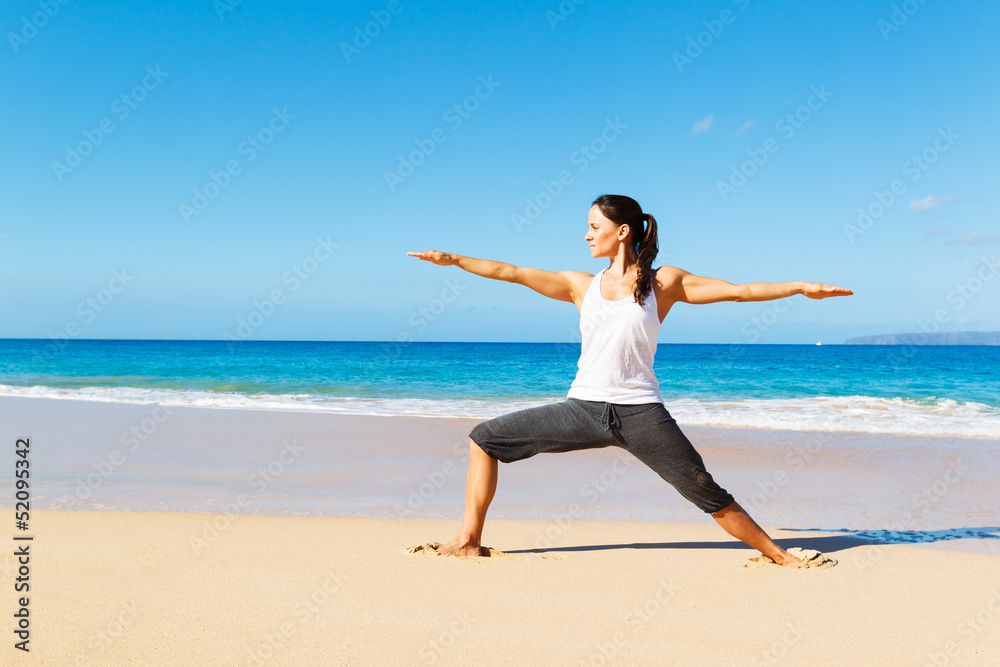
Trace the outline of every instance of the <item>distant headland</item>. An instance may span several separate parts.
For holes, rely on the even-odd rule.
[[[845,345],[1000,345],[1000,330],[991,332],[964,332],[906,333],[862,336],[849,339],[845,341]]]

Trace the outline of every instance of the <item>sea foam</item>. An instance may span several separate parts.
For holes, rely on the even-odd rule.
[[[705,425],[811,431],[851,432],[989,438],[1000,438],[1000,409],[980,403],[938,398],[915,400],[857,395],[837,397],[719,400],[713,401],[688,398],[665,401],[665,406],[680,425]],[[518,410],[552,404],[564,399],[505,400],[333,397],[309,394],[248,394],[205,391],[111,387],[89,387],[74,389],[39,386],[0,385],[0,396],[27,397],[112,403],[219,409],[242,409],[381,416],[409,416],[487,419]]]

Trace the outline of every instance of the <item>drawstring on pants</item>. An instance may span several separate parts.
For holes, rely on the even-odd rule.
[[[602,415],[602,423],[604,426],[604,430],[609,431],[613,427],[620,427],[620,421],[612,404],[606,402],[604,408]]]

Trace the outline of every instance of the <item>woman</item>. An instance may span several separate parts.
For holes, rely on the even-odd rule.
[[[564,402],[518,411],[479,424],[471,431],[465,512],[460,532],[451,542],[436,549],[441,554],[480,555],[486,513],[495,493],[499,461],[512,462],[544,452],[561,452],[609,446],[621,446],[650,467],[698,507],[711,514],[724,530],[782,566],[801,567],[805,562],[778,546],[708,473],[701,458],[665,408],[653,370],[657,336],[663,320],[674,303],[706,304],[722,301],[765,301],[801,294],[814,299],[853,294],[850,290],[821,283],[802,282],[733,284],[717,279],[698,276],[672,266],[651,267],[658,251],[656,222],[633,198],[606,194],[595,199],[589,213],[586,239],[593,258],[609,258],[609,267],[595,275],[577,271],[552,272],[435,251],[407,254],[443,266],[454,265],[480,276],[522,284],[550,298],[574,303],[581,311],[582,348],[577,375]]]

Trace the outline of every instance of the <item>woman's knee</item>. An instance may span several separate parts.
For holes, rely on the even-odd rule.
[[[496,457],[492,456],[487,452],[474,440],[470,437],[470,457],[487,457],[496,460]]]

